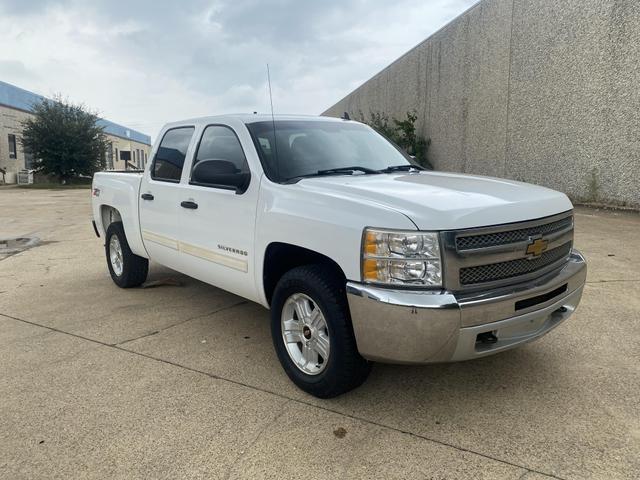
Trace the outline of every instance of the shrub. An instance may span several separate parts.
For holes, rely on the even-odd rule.
[[[431,140],[423,137],[417,134],[415,124],[418,117],[415,110],[406,113],[406,118],[400,121],[394,117],[389,117],[386,113],[380,112],[371,112],[368,120],[364,115],[362,111],[359,112],[359,121],[367,124],[377,131],[391,140],[404,150],[410,155],[414,157],[418,164],[428,169],[434,169],[427,156]]]
[[[34,116],[23,122],[22,146],[36,158],[34,171],[57,177],[63,183],[67,183],[70,179],[80,176],[89,176],[105,167],[106,138],[102,127],[98,125],[98,116],[81,105],[74,105],[58,96],[53,100],[46,99],[32,107]]]

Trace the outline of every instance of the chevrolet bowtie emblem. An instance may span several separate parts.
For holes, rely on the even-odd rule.
[[[548,245],[548,241],[541,238],[534,239],[533,238],[527,246],[526,250],[526,254],[535,257],[539,257],[543,252],[547,250]]]

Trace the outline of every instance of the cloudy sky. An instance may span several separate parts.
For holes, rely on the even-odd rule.
[[[275,113],[320,113],[477,1],[468,0],[191,0],[166,2],[147,0],[0,0],[0,80],[49,96],[58,92],[76,102],[83,102],[109,119],[155,136],[163,123],[182,118],[232,112],[269,111],[265,64],[270,64]]]

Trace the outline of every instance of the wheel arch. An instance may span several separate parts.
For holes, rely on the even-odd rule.
[[[100,219],[102,228],[105,234],[110,224],[117,222],[122,222],[122,217],[118,209],[112,206],[103,204],[104,205],[100,205]]]
[[[117,222],[121,222],[128,242],[132,252],[141,257],[148,258],[148,255],[142,241],[139,228],[139,219],[128,214],[126,207],[123,211],[112,205],[108,204],[100,204],[96,216],[98,220],[100,228],[105,235],[110,224]]]
[[[346,283],[346,276],[339,264],[329,257],[321,253],[302,247],[292,244],[281,242],[272,242],[266,247],[264,258],[262,275],[262,279],[265,297],[270,306],[276,285],[282,276],[287,272],[294,268],[305,265],[320,264],[330,266]]]

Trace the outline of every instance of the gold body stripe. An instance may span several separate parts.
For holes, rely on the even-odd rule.
[[[142,235],[143,239],[171,248],[175,250],[179,250],[178,241],[168,237],[145,230],[143,230]]]
[[[247,273],[248,269],[248,261],[239,259],[226,255],[206,249],[182,242],[179,242],[180,251],[191,255],[200,258],[237,270]]]
[[[144,239],[190,255],[210,261],[214,263],[228,267],[243,272],[248,272],[248,262],[244,260],[210,250],[173,239],[149,231],[143,230],[142,235]]]

